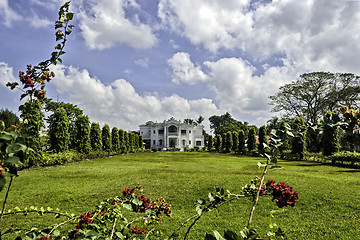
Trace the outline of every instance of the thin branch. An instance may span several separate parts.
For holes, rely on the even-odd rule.
[[[113,225],[111,234],[110,239],[114,238],[113,237],[113,236],[115,229],[117,218],[115,217]]]
[[[40,210],[36,210],[32,209],[34,210],[24,210],[8,212],[3,214],[4,216],[8,215],[24,213],[38,213],[39,211]],[[41,213],[56,214],[66,217],[73,217],[73,216],[68,214],[56,212],[57,211],[48,211],[46,210]]]
[[[145,217],[141,217],[139,218],[138,218],[128,223],[126,226],[127,227],[130,225],[135,222],[143,219],[143,220],[147,219]]]
[[[247,197],[244,195],[229,194],[228,196],[234,197],[223,202],[219,204],[214,206],[214,208],[217,208],[223,205],[241,197]],[[202,216],[198,214],[196,214],[194,215],[185,221],[176,229],[175,229],[173,233],[169,238],[174,237],[175,233],[181,229],[185,224],[197,217],[199,218]],[[191,228],[195,223],[198,219],[195,219],[191,226],[189,228],[187,232],[188,233]]]
[[[247,227],[249,230],[252,222],[253,216],[257,203],[259,199],[260,191],[261,191],[264,180],[268,167],[268,163],[269,165],[268,161],[266,165],[263,173],[262,176],[260,183],[259,189],[258,189],[255,200],[253,204],[248,223]]]
[[[171,236],[169,238],[173,237],[177,231],[181,229],[186,223],[199,216],[199,214],[195,214],[195,215],[191,217],[181,224],[181,226],[180,226],[176,229],[175,230]]]
[[[145,239],[147,239],[151,232],[152,232],[156,229],[155,228],[151,229],[151,230],[147,232]]]
[[[11,177],[7,191],[5,197],[3,205],[2,210],[0,217],[0,223],[2,219],[2,217],[3,217],[6,206],[6,203],[8,196],[11,186],[13,180],[13,176],[11,176]]]
[[[191,229],[195,224],[201,217],[201,215],[199,215],[190,226],[187,231],[185,235],[184,240],[186,240],[187,237]]]
[[[69,219],[64,222],[59,224],[55,227],[48,233],[47,237],[49,237],[54,230],[55,232],[55,230],[63,225],[64,225],[69,222],[79,217],[77,216],[75,217],[73,217]]]

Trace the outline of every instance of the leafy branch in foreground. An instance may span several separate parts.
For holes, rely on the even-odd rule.
[[[265,185],[265,176],[267,173],[268,169],[276,169],[281,167],[277,165],[277,157],[279,153],[279,149],[283,143],[281,138],[278,137],[276,130],[273,130],[270,135],[269,145],[264,143],[264,149],[267,151],[262,155],[267,158],[266,164],[259,163],[258,166],[264,168],[261,178],[255,177],[251,182],[251,184],[243,186],[241,194],[233,194],[220,188],[217,188],[215,193],[208,193],[208,202],[202,198],[196,201],[195,208],[198,213],[191,217],[181,224],[181,226],[176,229],[170,237],[170,239],[176,237],[179,230],[184,227],[187,223],[191,222],[185,234],[184,238],[186,240],[191,229],[201,217],[205,213],[209,212],[220,207],[221,206],[238,199],[247,197],[252,198],[253,202],[247,226],[241,231],[239,235],[233,231],[225,231],[224,236],[214,230],[214,235],[210,234],[206,234],[205,239],[210,240],[214,239],[217,240],[260,239],[258,234],[251,226],[255,210],[260,196],[272,196],[272,199],[280,209],[286,206],[295,206],[295,202],[299,199],[298,193],[291,187],[282,182],[277,183],[273,180],[268,180]],[[276,232],[269,235],[277,237],[284,237],[284,234],[279,227]],[[293,134],[289,131],[290,127],[286,126],[283,130],[277,130],[279,131],[286,131],[286,134],[291,135]]]
[[[61,56],[65,53],[64,48],[66,44],[67,40],[67,36],[71,34],[74,25],[70,24],[70,22],[73,18],[73,13],[69,11],[70,2],[67,2],[63,5],[62,5],[58,13],[59,17],[55,24],[55,33],[56,39],[59,43],[55,47],[55,51],[51,53],[51,57],[48,59],[39,63],[35,66],[29,65],[28,64],[25,72],[21,71],[19,73],[19,77],[20,81],[23,86],[22,89],[18,87],[19,83],[17,82],[9,82],[5,85],[12,90],[16,88],[21,89],[24,93],[20,96],[20,101],[28,95],[31,102],[35,98],[41,100],[45,98],[46,92],[45,90],[46,82],[50,82],[51,78],[55,77],[55,74],[49,70],[50,65],[55,65],[62,62]]]

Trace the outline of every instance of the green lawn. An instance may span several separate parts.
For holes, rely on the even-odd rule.
[[[142,183],[146,196],[153,198],[163,196],[172,206],[173,218],[164,218],[161,230],[166,237],[186,219],[195,214],[194,203],[198,198],[207,198],[207,194],[216,187],[222,187],[234,193],[240,193],[243,186],[256,176],[260,176],[263,170],[257,167],[257,161],[265,161],[260,158],[242,157],[235,155],[211,153],[159,152],[155,153],[137,153],[87,161],[60,166],[31,169],[20,172],[20,177],[16,178],[9,196],[7,208],[31,206],[49,206],[77,214],[90,210],[102,200],[119,195],[123,189]],[[288,207],[276,212],[273,219],[269,211],[278,209],[268,196],[261,198],[254,217],[253,226],[265,238],[270,221],[280,225],[290,239],[360,239],[360,169],[344,168],[310,162],[280,161],[279,163],[284,169],[269,171],[266,179],[272,179],[278,182],[284,181],[298,192],[300,197],[295,208]],[[191,232],[190,239],[203,239],[205,233],[214,230],[221,232],[229,228],[238,232],[246,226],[251,205],[249,199],[240,199],[209,213],[200,220]],[[6,216],[0,224],[0,229],[55,223],[56,219],[51,217],[47,218],[14,216]],[[6,191],[0,193],[1,205]]]

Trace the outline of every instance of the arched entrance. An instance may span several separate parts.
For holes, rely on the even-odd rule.
[[[177,139],[175,138],[170,138],[169,141],[169,147],[171,148],[175,148],[176,146]]]

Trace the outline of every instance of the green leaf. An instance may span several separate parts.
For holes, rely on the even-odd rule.
[[[61,44],[57,44],[55,47],[55,49],[56,49],[60,50],[61,48]]]
[[[284,167],[277,165],[272,165],[271,164],[270,169],[281,169]]]
[[[5,162],[15,164],[13,165],[17,165],[22,164],[20,158],[16,156],[14,156],[7,158],[5,161]]]
[[[215,230],[214,232],[213,230],[216,240],[225,240],[227,239],[223,238],[219,232]]]
[[[6,183],[6,180],[4,175],[0,175],[0,193],[1,191],[4,187]]]
[[[16,177],[17,175],[17,171],[15,168],[14,172],[15,170],[14,174],[13,172],[5,172],[3,176],[6,177]]]
[[[2,133],[5,129],[5,124],[1,119],[0,121],[0,133]]]
[[[66,14],[66,18],[69,20],[72,20],[73,19],[73,15],[75,15],[71,12],[70,12]]]
[[[131,211],[132,209],[132,208],[131,204],[122,204],[123,208],[124,208]]]
[[[6,153],[10,154],[11,153],[15,153],[20,151],[24,151],[26,150],[26,146],[22,144],[16,143],[9,145],[6,149]]]
[[[53,231],[52,236],[56,237],[60,236],[60,231],[56,229],[56,230]]]
[[[99,233],[91,230],[89,231],[87,231],[85,235],[85,237],[94,237],[99,235]]]
[[[207,233],[204,239],[205,240],[216,240],[216,238],[212,235]]]
[[[11,141],[13,138],[13,136],[7,132],[4,132],[0,134],[0,140]]]
[[[139,206],[141,206],[143,203],[143,201],[141,201],[137,198],[134,198],[131,202],[136,205]]]
[[[240,238],[235,232],[231,231],[225,231],[224,236],[226,240],[240,240]]]
[[[259,168],[264,167],[267,165],[260,162],[258,162],[257,165]]]

